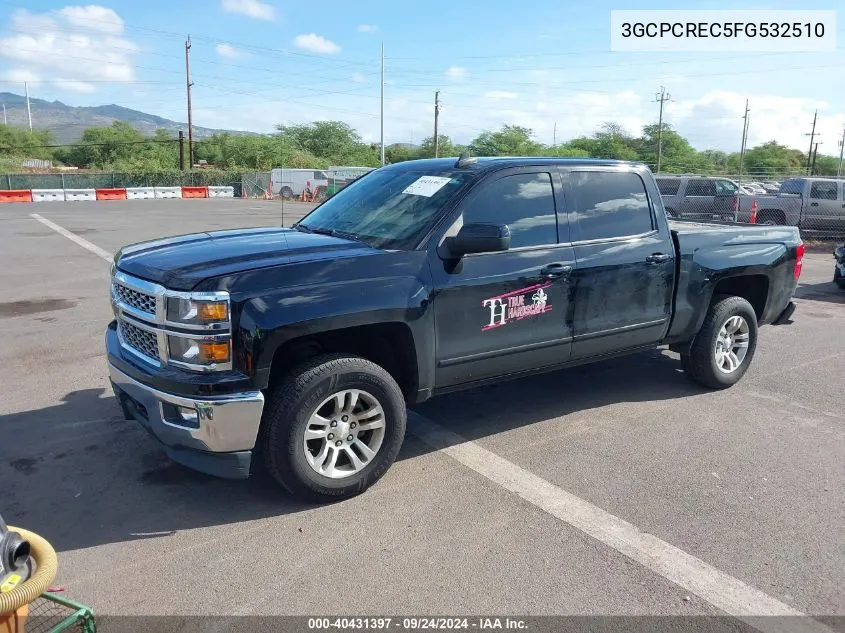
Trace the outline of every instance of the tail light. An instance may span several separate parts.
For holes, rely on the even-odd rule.
[[[797,282],[801,274],[803,265],[803,257],[805,253],[805,246],[803,242],[796,247],[796,257],[794,267],[794,278]]]
[[[739,196],[738,194],[734,194],[732,198],[731,209],[731,211],[735,213],[735,214],[738,213],[739,209]]]

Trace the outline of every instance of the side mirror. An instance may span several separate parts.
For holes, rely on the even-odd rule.
[[[465,254],[507,251],[510,247],[510,231],[507,225],[479,223],[470,223],[462,226],[457,235],[446,240],[445,245],[453,258],[459,258]]]

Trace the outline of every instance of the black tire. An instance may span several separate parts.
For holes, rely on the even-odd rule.
[[[280,191],[281,197],[285,200],[290,200],[294,197],[294,193],[292,189],[288,186],[283,186]]]
[[[759,212],[756,223],[760,225],[778,226],[785,225],[785,217],[781,211],[764,210]]]
[[[842,276],[838,267],[837,266],[834,270],[833,282],[837,284],[840,289],[845,289],[845,277]]]
[[[378,365],[360,357],[337,354],[326,354],[314,358],[293,370],[273,388],[262,419],[262,452],[265,466],[273,478],[297,498],[314,501],[340,500],[362,493],[385,473],[395,460],[404,439],[407,413],[404,398],[400,388],[390,374]],[[307,462],[303,448],[303,439],[308,420],[320,402],[342,389],[361,389],[375,396],[384,411],[385,427],[383,440],[375,456],[362,470],[341,479],[333,479],[318,473]]]
[[[690,349],[688,360],[682,360],[682,366],[692,380],[710,389],[725,389],[739,381],[745,373],[753,359],[758,335],[757,318],[753,308],[748,301],[741,297],[720,295],[714,298],[709,308],[702,327],[696,336]],[[717,366],[715,348],[719,333],[725,322],[733,316],[741,316],[748,324],[748,346],[744,357],[738,367],[729,373],[723,371]]]

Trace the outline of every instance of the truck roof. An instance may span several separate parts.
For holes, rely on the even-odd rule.
[[[457,167],[458,157],[412,160],[393,164],[387,167],[391,169],[412,171],[418,169],[435,171],[442,170],[461,169],[471,171],[482,171],[494,168],[502,168],[510,166],[537,165],[596,166],[610,166],[621,165],[644,166],[644,163],[637,162],[606,159],[559,157],[537,156],[498,156],[496,157],[473,157],[464,165]]]

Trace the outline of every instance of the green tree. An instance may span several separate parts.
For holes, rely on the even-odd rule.
[[[349,157],[359,153],[364,147],[360,136],[352,127],[342,121],[318,121],[309,124],[293,125],[277,125],[278,135],[283,141],[290,143],[295,149],[308,152],[315,156],[329,160],[345,161]]]
[[[542,153],[543,146],[531,138],[533,131],[525,127],[509,125],[505,125],[497,132],[483,131],[470,143],[469,148],[476,156],[524,155],[534,155]]]
[[[746,151],[744,159],[744,172],[753,174],[757,177],[762,177],[803,172],[806,168],[806,155],[800,151],[781,145],[774,141],[770,141]]]
[[[57,142],[50,131],[34,129],[31,133],[27,128],[0,124],[0,156],[10,156],[26,158],[53,159],[55,153],[54,148],[42,146],[53,145]]]
[[[140,153],[140,145],[144,140],[143,135],[129,124],[122,121],[116,121],[109,127],[94,127],[88,128],[84,131],[80,144],[75,146],[70,150],[68,158],[72,164],[81,167],[88,167],[105,168],[111,166],[120,161],[130,161]]]
[[[439,145],[438,148],[438,157],[452,157],[460,155],[455,151],[455,147],[448,135],[438,134]],[[418,152],[418,158],[433,158],[435,154],[434,141],[434,135],[424,138]]]

